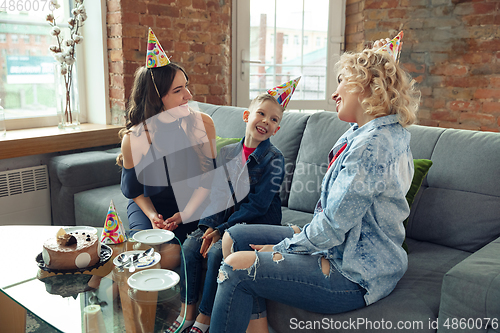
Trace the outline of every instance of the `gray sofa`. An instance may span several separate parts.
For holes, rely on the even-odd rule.
[[[411,146],[414,158],[432,159],[433,164],[413,203],[407,227],[407,244],[409,248],[409,268],[393,292],[387,297],[363,309],[337,315],[326,315],[308,312],[272,301],[267,302],[270,327],[277,332],[319,332],[323,331],[354,332],[392,331],[399,332],[500,332],[500,134],[412,125],[409,129],[412,135]],[[321,112],[313,114],[288,112],[284,115],[280,131],[270,140],[284,153],[287,169],[281,195],[283,210],[283,224],[303,225],[310,221],[315,204],[319,197],[320,182],[326,170],[328,152],[335,142],[349,126],[330,112]],[[52,202],[53,223],[57,225],[103,225],[109,203],[112,198],[121,218],[126,223],[126,201],[119,189],[120,172],[113,162],[119,149],[75,154],[54,157],[49,164]],[[241,108],[199,103],[200,109],[213,117],[218,135],[222,137],[243,137],[245,128]]]

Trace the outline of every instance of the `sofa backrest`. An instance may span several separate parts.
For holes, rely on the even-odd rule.
[[[466,251],[473,252],[500,236],[500,133],[495,133],[453,129],[447,129],[413,125],[409,129],[412,135],[411,147],[414,158],[425,158],[433,160],[433,164],[413,203],[407,229],[407,236],[417,240],[427,241]]]
[[[290,196],[288,206],[291,209],[312,213],[320,196],[322,179],[326,172],[328,167],[328,154],[339,137],[349,128],[349,124],[338,119],[337,114],[333,112],[319,112],[310,115],[302,139],[298,155],[290,189]]]
[[[431,159],[433,164],[413,203],[407,228],[407,237],[472,252],[500,236],[500,133],[495,133],[450,129],[413,125],[408,128],[411,134],[411,150],[415,159]],[[314,114],[287,112],[284,116],[281,130],[270,140],[284,153],[287,169],[281,195],[283,205],[291,209],[312,213],[320,194],[321,181],[327,169],[328,153],[336,141],[349,127],[347,123],[340,121],[335,112],[319,112]],[[206,110],[214,120],[218,136],[226,137],[243,137],[245,130],[245,124],[242,120],[242,112],[246,109],[227,106],[221,107],[200,103],[201,111]]]

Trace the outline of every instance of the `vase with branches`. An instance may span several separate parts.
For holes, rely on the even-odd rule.
[[[53,10],[47,15],[46,19],[52,28],[50,34],[56,38],[57,44],[49,46],[50,51],[52,51],[57,64],[56,69],[56,75],[60,77],[55,82],[61,82],[63,91],[62,96],[62,108],[61,112],[62,116],[60,127],[75,126],[79,126],[78,116],[76,111],[78,107],[76,100],[74,95],[76,88],[74,85],[76,81],[75,78],[74,67],[76,60],[75,46],[83,42],[83,38],[80,34],[80,30],[87,18],[86,10],[83,4],[84,0],[73,0],[73,9],[67,22],[70,36],[65,39],[61,28],[56,21],[55,11],[61,7],[57,0],[50,0],[50,6]]]

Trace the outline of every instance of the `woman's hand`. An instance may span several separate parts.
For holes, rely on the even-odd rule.
[[[200,254],[205,258],[212,245],[219,241],[221,238],[219,231],[212,228],[208,228],[205,232],[201,239],[203,239],[200,251]]]
[[[153,229],[162,229],[164,228],[164,224],[165,222],[162,215],[157,213],[154,213],[150,218],[150,219]]]
[[[164,223],[165,226],[164,229],[171,231],[175,230],[178,226],[178,225],[182,223],[182,219],[181,212],[177,212],[171,217],[165,220]]]
[[[253,249],[258,251],[259,252],[272,252],[274,251],[273,248],[274,245],[258,245],[250,244],[250,247]]]

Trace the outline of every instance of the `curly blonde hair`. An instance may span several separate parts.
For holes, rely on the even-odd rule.
[[[360,102],[366,113],[375,117],[375,118],[393,114],[398,114],[400,124],[405,127],[412,124],[416,121],[416,113],[418,109],[420,100],[420,91],[415,88],[415,82],[405,70],[388,55],[384,54],[376,53],[374,49],[367,49],[357,53],[353,53],[347,52],[342,55],[336,66],[338,74],[340,72],[349,92],[362,94]]]

